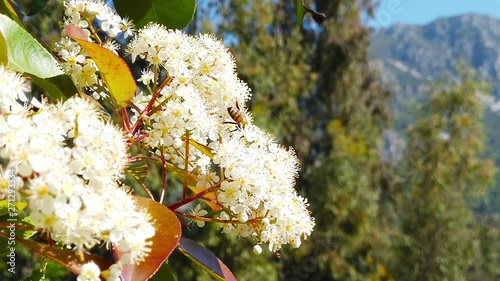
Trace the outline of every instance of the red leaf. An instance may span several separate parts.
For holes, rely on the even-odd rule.
[[[66,31],[66,35],[74,39],[87,40],[87,37],[84,32],[83,29],[77,27],[71,24],[72,25],[67,26]]]
[[[141,197],[135,197],[137,204],[141,207],[145,208],[147,211],[154,219],[155,235],[152,239],[153,243],[150,254],[140,264],[125,264],[122,273],[122,277],[124,281],[146,280],[152,277],[164,263],[178,244],[181,234],[181,225],[176,215],[165,206],[157,202],[147,198]],[[122,254],[117,251],[115,251],[119,258]]]

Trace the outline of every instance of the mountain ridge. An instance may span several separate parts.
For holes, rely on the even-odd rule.
[[[382,78],[387,81],[396,82],[398,91],[409,82],[409,86],[418,86],[428,81],[433,80],[444,73],[456,74],[455,65],[458,59],[462,59],[473,67],[487,81],[491,84],[494,96],[500,96],[500,57],[500,20],[491,16],[470,13],[464,15],[439,18],[427,24],[421,25],[405,24],[399,23],[389,27],[373,29],[371,37],[372,43],[369,52],[369,56],[373,64],[378,64],[383,73]],[[404,78],[413,79],[417,81],[405,81]],[[414,87],[410,90],[415,91]]]

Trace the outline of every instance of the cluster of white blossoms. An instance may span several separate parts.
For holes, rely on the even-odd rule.
[[[133,36],[134,28],[132,22],[126,18],[122,18],[102,0],[64,0],[65,11],[64,28],[70,25],[76,26],[82,29],[85,33],[89,42],[95,42],[116,53],[120,46],[111,38],[117,38],[118,35],[123,35],[124,39]],[[70,74],[76,86],[82,89],[86,88],[91,90],[94,98],[98,99],[105,96],[105,92],[101,89],[105,86],[99,78],[97,73],[98,69],[95,63],[81,47],[77,43],[65,36],[65,31],[63,31],[63,37],[57,45],[57,54],[64,62],[62,65],[65,71]],[[103,41],[100,36],[107,38]],[[92,26],[97,23],[98,28]]]
[[[235,216],[242,223],[252,220],[256,220],[250,224],[227,224],[221,225],[225,233],[235,231],[242,236],[257,236],[259,242],[268,243],[270,251],[278,251],[283,244],[290,244],[297,249],[301,244],[301,239],[310,236],[314,226],[314,222],[307,209],[308,204],[306,199],[297,194],[294,188],[296,178],[298,171],[298,161],[293,150],[284,148],[276,143],[271,137],[254,126],[247,126],[230,137],[219,143],[214,142],[212,146],[215,154],[213,162],[224,169],[224,178],[222,182],[218,200],[231,210],[232,214],[223,211],[219,214],[221,219],[230,219]]]
[[[234,73],[234,60],[225,47],[214,37],[206,35],[195,37],[188,36],[180,31],[168,30],[157,24],[151,24],[139,31],[135,38],[128,44],[127,50],[132,56],[134,62],[138,56],[150,63],[150,67],[142,71],[143,75],[139,80],[147,86],[156,83],[153,68],[161,66],[173,80],[161,89],[161,94],[156,100],[155,105],[161,105],[163,109],[148,116],[151,125],[147,128],[148,136],[144,141],[152,148],[162,148],[166,159],[180,167],[184,167],[184,151],[182,139],[186,137],[189,131],[189,138],[204,145],[212,141],[217,141],[221,133],[228,130],[229,126],[223,124],[229,117],[227,108],[238,103],[243,105],[250,96],[249,90],[245,83],[239,80]],[[210,164],[209,158],[198,150],[193,148],[189,151],[190,171],[195,170],[207,171]],[[142,111],[151,99],[151,95],[140,92],[131,102]],[[136,111],[136,116],[131,120],[135,122],[141,113]]]
[[[27,93],[31,90],[31,87],[27,80],[18,73],[12,70],[7,68],[2,64],[0,64],[0,112],[18,112],[23,110],[23,106],[16,100],[25,103],[28,101]]]
[[[198,188],[220,185],[217,199],[225,211],[218,213],[217,219],[228,222],[220,224],[224,232],[235,232],[243,237],[252,236],[258,244],[268,243],[271,251],[278,251],[284,243],[299,247],[302,240],[310,236],[315,222],[307,210],[308,202],[293,189],[298,171],[298,161],[293,150],[280,146],[268,135],[252,124],[250,117],[243,106],[250,97],[250,89],[236,76],[234,59],[222,42],[209,35],[189,36],[179,31],[169,30],[158,24],[151,24],[139,31],[126,49],[134,62],[138,57],[150,63],[139,80],[150,89],[161,83],[159,95],[140,93],[133,98],[134,110],[133,123],[144,120],[146,137],[142,141],[159,155],[180,168],[185,168],[198,177]],[[188,139],[209,147],[213,154],[199,150],[193,145],[186,149]],[[169,78],[169,83],[157,81],[163,70]],[[154,109],[151,114],[144,114],[146,106],[151,103]],[[193,214],[200,216],[207,214],[197,206]],[[220,175],[212,170],[214,164],[224,171]]]
[[[73,97],[64,102],[53,105],[46,104],[36,112],[26,109],[17,113],[0,112],[0,157],[7,160],[7,170],[15,170],[17,175],[25,180],[24,186],[20,193],[28,200],[29,215],[34,225],[44,231],[54,240],[76,249],[89,249],[102,242],[111,243],[124,254],[119,263],[135,263],[141,261],[149,253],[151,245],[150,238],[154,236],[155,231],[148,213],[138,207],[127,189],[119,186],[118,182],[121,177],[128,158],[126,141],[123,132],[107,121],[98,107],[85,98]]]

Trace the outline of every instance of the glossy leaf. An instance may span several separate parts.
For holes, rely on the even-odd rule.
[[[176,29],[183,29],[187,24],[193,20],[194,15],[196,8],[196,0],[152,0],[142,1],[140,5],[133,1],[121,0],[114,0],[115,6],[119,14],[123,16],[127,16],[133,20],[137,27],[144,27],[148,22],[153,22],[165,25],[167,28]]]
[[[59,100],[63,99],[64,100],[72,96],[78,92],[77,88],[76,88],[71,79],[68,75],[60,75],[53,77],[42,79],[36,76],[32,75],[26,75],[35,83],[39,86],[45,91],[45,95],[49,96],[54,100]]]
[[[127,103],[134,96],[136,89],[136,84],[129,68],[125,61],[111,51],[97,44],[87,41],[82,34],[82,30],[75,26],[71,25],[66,28],[66,35],[79,43],[94,61],[99,69],[100,75],[118,105],[122,107],[126,107]]]
[[[210,158],[211,159],[213,159],[214,155],[214,154],[210,148],[197,142],[194,140],[190,139],[189,141],[191,145],[192,145],[199,150],[204,154]]]
[[[35,230],[19,229],[20,228],[16,229],[16,235],[25,239],[28,239],[38,233],[39,232]],[[26,217],[25,219],[24,217],[18,225],[29,227],[35,227],[30,217]]]
[[[8,55],[7,44],[6,40],[2,34],[0,32],[0,64],[7,65],[8,65]]]
[[[125,264],[122,273],[122,277],[124,281],[146,280],[153,276],[165,262],[172,252],[177,247],[181,234],[181,225],[176,215],[165,206],[148,198],[138,197],[134,197],[139,207],[145,208],[152,217],[154,221],[155,235],[151,240],[153,243],[151,251],[144,261],[138,264]],[[115,251],[119,258],[123,253]]]
[[[80,274],[80,266],[85,263],[92,261],[103,271],[108,269],[113,263],[99,257],[84,253],[78,253],[74,250],[64,250],[53,247],[30,240],[16,237],[16,241],[26,246],[32,250],[58,263],[67,268],[71,271],[76,274]]]
[[[213,277],[219,280],[225,280],[229,281],[236,280],[235,276],[233,274],[226,265],[211,252],[205,248],[194,241],[186,238],[181,238],[178,248],[183,254],[191,260],[199,265]]]
[[[9,63],[8,66],[13,69],[23,73],[29,73],[41,78],[48,78],[63,74],[58,62],[54,58],[43,46],[19,25],[5,15],[0,14],[0,31],[5,38],[7,45],[7,50]]]

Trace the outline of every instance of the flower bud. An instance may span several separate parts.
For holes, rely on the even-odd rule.
[[[257,255],[260,255],[262,252],[262,247],[259,245],[255,245],[253,248],[253,253]]]

